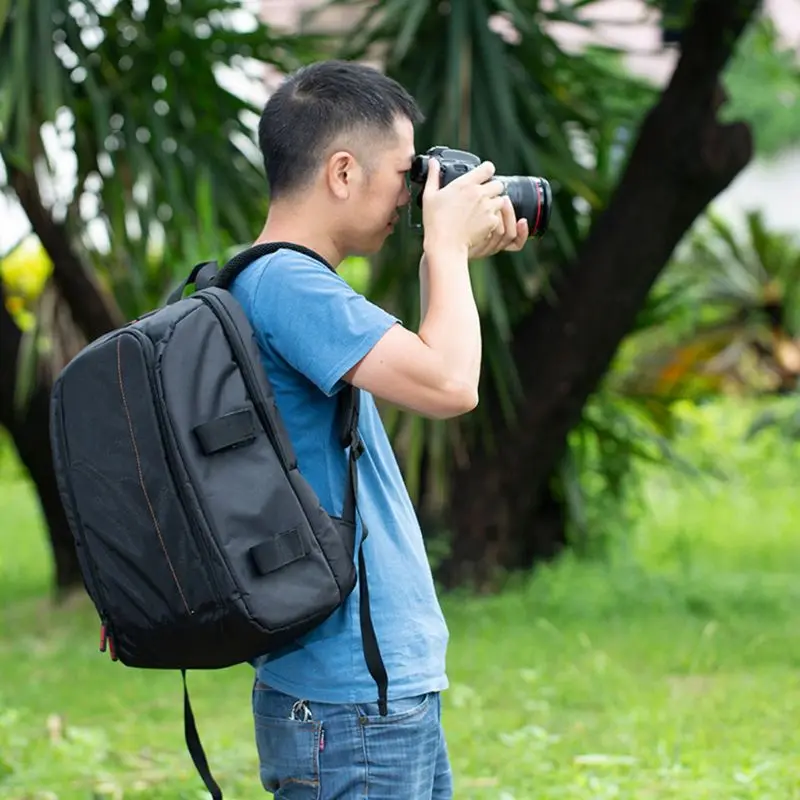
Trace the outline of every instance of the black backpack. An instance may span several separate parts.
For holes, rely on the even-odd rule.
[[[111,658],[131,667],[180,670],[183,678],[185,739],[196,768],[215,800],[223,795],[211,774],[196,729],[186,684],[186,670],[226,668],[278,650],[316,627],[341,605],[356,585],[354,550],[358,459],[363,449],[358,432],[359,391],[350,385],[339,393],[340,441],[348,453],[349,467],[342,518],[329,516],[298,469],[293,448],[282,423],[253,332],[241,306],[227,290],[236,276],[257,258],[287,247],[319,259],[313,252],[287,242],[254,246],[234,257],[220,270],[215,261],[199,264],[169,298],[166,305],[90,343],[61,372],[52,391],[51,439],[59,491],[75,542],[85,585],[101,619],[101,651],[110,650]],[[366,664],[377,685],[380,710],[385,716],[388,680],[371,621],[363,550],[359,547],[358,566],[362,640]],[[188,285],[196,290],[183,300]]]

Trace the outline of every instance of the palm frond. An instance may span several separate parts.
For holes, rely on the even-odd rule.
[[[656,286],[641,316],[639,327],[628,340],[609,381],[629,395],[698,399],[730,391],[755,393],[784,391],[796,384],[800,371],[800,244],[791,235],[769,230],[758,211],[748,213],[744,230],[736,233],[730,224],[710,213],[692,236],[682,256],[673,263]]]
[[[600,209],[613,181],[603,150],[617,145],[615,134],[619,128],[636,125],[635,115],[644,112],[646,100],[634,111],[618,99],[635,86],[609,54],[575,55],[564,52],[549,31],[551,23],[590,25],[566,3],[541,3],[536,0],[464,0],[446,5],[434,0],[377,0],[371,3],[331,0],[317,14],[333,6],[346,7],[359,15],[336,56],[377,61],[416,98],[427,119],[415,132],[418,152],[438,143],[465,149],[494,162],[500,175],[544,175],[554,188],[554,206],[549,234],[517,255],[506,254],[471,264],[473,287],[483,322],[484,364],[481,394],[492,403],[482,403],[469,419],[444,424],[390,417],[405,471],[417,499],[430,490],[440,497],[455,460],[463,457],[478,435],[489,447],[499,420],[511,420],[521,399],[518,378],[510,349],[514,328],[540,293],[550,293],[550,276],[573,258],[593,209]],[[399,229],[374,263],[375,273],[369,296],[398,315],[409,328],[419,324],[418,262],[422,246],[418,231]],[[590,165],[575,157],[581,136],[587,140],[595,162]],[[313,27],[314,13],[305,22]]]
[[[262,87],[267,63],[286,71],[313,57],[314,38],[280,35],[262,25],[253,14],[248,28],[242,28],[243,3],[236,0],[188,0],[142,4],[127,0],[65,4],[58,0],[22,0],[13,4],[0,34],[0,153],[21,169],[41,175],[52,191],[66,182],[72,188],[53,197],[51,212],[66,219],[78,241],[107,276],[125,313],[131,315],[153,304],[173,278],[202,249],[204,259],[229,246],[250,240],[266,209],[266,186],[253,142],[254,104],[225,87],[224,71],[237,70],[241,78],[250,72],[252,88]]]

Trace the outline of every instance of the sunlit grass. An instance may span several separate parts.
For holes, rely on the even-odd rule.
[[[450,689],[445,696],[445,719],[459,798],[602,800],[609,797],[637,800],[791,800],[800,798],[800,554],[796,449],[773,439],[742,445],[732,421],[707,411],[685,447],[696,453],[713,450],[730,477],[725,485],[653,474],[647,481],[648,506],[625,542],[605,563],[581,563],[569,558],[513,585],[502,596],[486,598],[455,596],[443,599],[452,637],[449,659]],[[10,800],[80,800],[137,797],[170,800],[205,797],[183,743],[180,676],[125,669],[97,653],[98,630],[93,609],[82,600],[56,611],[45,601],[50,565],[32,494],[26,483],[0,485],[0,797]],[[193,674],[191,684],[198,722],[213,767],[231,800],[264,797],[258,781],[249,704],[251,672],[245,667],[222,672]]]

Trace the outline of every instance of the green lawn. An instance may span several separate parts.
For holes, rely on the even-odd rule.
[[[697,434],[731,474],[725,485],[653,475],[647,482],[647,506],[626,541],[608,564],[582,564],[567,560],[493,598],[452,597],[443,599],[452,635],[449,666],[452,687],[445,695],[447,729],[459,798],[603,800],[610,797],[637,800],[800,800],[800,491],[800,451],[771,439],[745,446],[737,443],[740,431],[710,411]],[[206,797],[183,745],[180,676],[128,670],[97,653],[98,627],[92,608],[80,601],[55,611],[45,600],[50,565],[32,494],[23,482],[7,481],[0,485],[0,797],[4,800],[81,800],[136,797],[169,800]],[[265,797],[258,782],[249,710],[250,670],[191,675],[195,712],[212,765],[230,800]]]

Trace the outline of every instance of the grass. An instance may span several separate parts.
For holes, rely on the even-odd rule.
[[[652,473],[646,480],[646,506],[606,563],[580,563],[570,558],[513,583],[500,597],[444,597],[452,638],[449,660],[451,687],[445,696],[445,720],[459,799],[604,800],[609,797],[636,800],[800,800],[800,581],[799,494],[796,490],[800,451],[772,436],[742,445],[740,428],[718,408],[695,417],[688,450],[713,453],[729,474],[724,484]],[[0,485],[0,796],[8,800],[84,800],[104,798],[199,799],[205,797],[183,744],[180,676],[129,670],[97,654],[97,622],[92,608],[80,600],[56,610],[45,600],[49,577],[48,554],[30,487],[16,479]],[[190,676],[198,724],[214,770],[231,800],[265,797],[258,782],[249,706],[250,670],[241,668]]]

